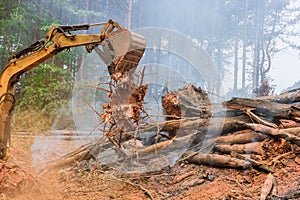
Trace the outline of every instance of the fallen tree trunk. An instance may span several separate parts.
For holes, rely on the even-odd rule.
[[[197,154],[193,156],[190,157],[188,156],[191,154],[193,154],[193,152],[187,152],[183,155],[186,157],[189,157],[187,160],[189,162],[195,164],[202,165],[206,165],[214,167],[221,167],[240,168],[247,169],[251,167],[251,164],[247,161],[231,157],[231,156],[215,154]]]
[[[213,147],[214,151],[216,151],[227,154],[231,153],[232,151],[235,152],[242,154],[250,154],[254,153],[260,155],[262,155],[263,150],[262,149],[262,142],[251,142],[253,143],[241,144],[235,144],[231,145],[225,144],[216,144],[214,148]]]
[[[230,100],[222,103],[227,108],[231,109],[244,110],[253,110],[254,113],[258,115],[266,117],[270,119],[277,118],[290,118],[291,105],[278,103],[274,102],[270,102],[265,100],[258,99],[240,98],[233,98]]]
[[[187,141],[190,141],[192,137],[192,135],[187,135],[187,136],[176,138],[158,143],[152,145],[138,150],[136,153],[141,154],[153,153],[165,148],[171,145],[172,144],[177,143],[179,146],[181,142],[182,143],[183,143]]]
[[[298,122],[300,122],[300,104],[296,105],[291,106],[291,109],[290,114],[294,117],[292,118]]]
[[[287,133],[289,133],[298,137],[300,137],[300,127],[295,127],[291,128],[281,129],[283,131]]]
[[[267,136],[248,129],[242,131],[240,131],[230,135],[225,136],[221,136],[216,139],[216,143],[236,144],[244,144],[248,143],[255,142],[263,141]]]
[[[178,129],[179,126],[182,130],[194,130],[202,126],[208,122],[208,119],[190,118],[186,118],[188,119],[175,119],[167,121],[157,123],[145,126],[141,126],[139,127],[139,131],[144,132],[152,132],[150,131],[159,132],[163,131],[167,132],[174,129]]]
[[[280,119],[279,122],[280,120],[280,124],[279,128],[283,129],[290,128],[300,127],[300,123],[297,122],[292,120],[286,119]]]
[[[289,133],[285,131],[284,130],[271,128],[260,124],[248,124],[249,127],[253,130],[257,132],[258,132],[269,135],[286,139],[286,140],[294,143],[298,145],[300,145],[300,137],[297,136]]]
[[[300,102],[300,88],[299,88],[297,89],[296,89],[279,94],[280,95],[267,96],[256,98],[258,99],[266,101],[270,101],[279,103],[288,104],[294,103],[296,102]]]
[[[226,135],[229,133],[231,133],[242,130],[249,129],[248,125],[247,127],[247,122],[251,123],[251,121],[246,115],[244,116],[235,117],[227,118],[212,118],[205,126],[199,127],[198,132],[195,137],[193,143],[194,145],[201,143],[205,137],[207,140],[212,140],[221,135]]]

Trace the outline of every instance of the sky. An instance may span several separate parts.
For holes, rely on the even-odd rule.
[[[294,50],[288,49],[290,50],[280,53],[274,57],[273,62],[273,66],[270,72],[271,78],[274,79],[272,83],[276,85],[276,93],[279,93],[284,89],[291,86],[296,82],[300,80],[300,58],[299,53],[298,53]]]
[[[281,52],[276,55],[273,59],[273,66],[270,72],[271,78],[275,79],[274,80],[273,82],[276,86],[276,92],[279,93],[284,89],[291,86],[296,82],[300,80],[300,52],[289,48],[288,49]],[[299,33],[300,33],[300,24],[295,25],[295,31]],[[300,42],[300,38],[296,37],[294,42],[298,44],[299,46]],[[300,6],[300,2],[297,0],[298,1],[294,1],[295,6],[298,7]]]

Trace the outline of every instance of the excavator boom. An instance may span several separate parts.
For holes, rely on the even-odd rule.
[[[110,20],[106,23],[94,24],[88,24],[69,26],[54,26],[50,29],[45,38],[36,42],[29,47],[15,54],[7,66],[2,71],[0,75],[0,159],[7,160],[9,156],[9,150],[11,137],[10,128],[10,123],[15,100],[14,97],[14,92],[15,84],[23,73],[35,67],[46,60],[54,56],[64,50],[79,46],[85,46],[87,51],[91,53],[94,49],[105,63],[111,76],[128,72],[128,71],[135,70],[144,52],[146,46],[146,42],[143,36],[130,32],[112,20]],[[73,32],[83,30],[87,30],[93,26],[102,26],[102,31],[98,34],[74,34]]]

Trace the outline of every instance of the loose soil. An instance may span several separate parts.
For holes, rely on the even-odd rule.
[[[173,167],[156,174],[130,175],[121,174],[113,170],[99,167],[90,168],[78,167],[66,170],[51,171],[40,173],[35,172],[37,167],[33,166],[31,148],[34,142],[34,137],[28,136],[13,135],[12,140],[11,157],[7,163],[1,163],[0,182],[0,199],[15,199],[19,200],[32,199],[54,199],[58,200],[67,199],[98,199],[102,200],[111,199],[129,200],[150,199],[188,199],[186,200],[200,199],[259,199],[261,189],[265,181],[268,174],[263,172],[252,169],[251,170],[220,168],[184,163],[179,163]],[[277,164],[276,172],[272,175],[276,177],[278,193],[279,196],[288,194],[300,190],[300,157],[289,157],[280,160]],[[5,174],[4,170],[9,170]]]

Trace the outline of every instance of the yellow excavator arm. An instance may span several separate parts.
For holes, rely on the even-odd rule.
[[[95,50],[107,66],[111,76],[120,73],[124,73],[130,70],[135,70],[144,52],[146,45],[144,37],[134,33],[130,32],[122,27],[116,22],[110,19],[107,23],[95,24],[88,24],[69,26],[53,26],[49,31],[44,39],[33,44],[29,47],[15,54],[7,66],[2,71],[0,75],[0,159],[7,160],[9,156],[9,150],[11,137],[10,128],[11,118],[15,100],[14,95],[15,84],[23,73],[31,69],[62,51],[74,47],[81,46],[85,46],[88,52]],[[100,34],[74,34],[73,31],[87,30],[93,26],[99,26],[103,27]]]

